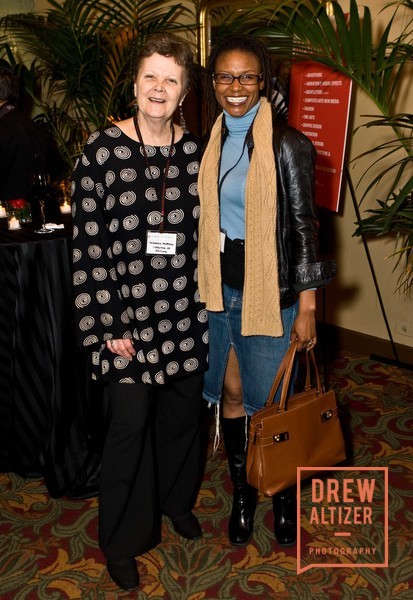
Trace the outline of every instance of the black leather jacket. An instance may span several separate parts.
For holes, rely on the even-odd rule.
[[[318,233],[319,223],[314,210],[314,174],[316,154],[312,143],[305,135],[287,124],[277,120],[274,114],[273,127],[273,145],[277,177],[277,213],[276,232],[280,297],[281,309],[291,305],[297,300],[299,292],[308,289],[326,286],[334,277],[336,272],[336,261],[320,261],[318,254]],[[246,139],[250,160],[254,147],[254,143],[251,126]],[[223,119],[222,144],[228,132]]]

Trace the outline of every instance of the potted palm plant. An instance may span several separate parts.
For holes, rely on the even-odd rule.
[[[179,31],[184,29],[183,23],[196,20],[189,9],[177,4],[167,6],[160,0],[84,0],[80,2],[76,0],[48,0],[49,8],[42,12],[9,15],[0,21],[6,33],[0,47],[0,58],[6,59],[22,77],[25,90],[33,99],[37,114],[36,119],[44,122],[53,134],[70,171],[82,145],[92,130],[124,117],[130,111],[133,98],[132,81],[135,55],[139,46],[149,34],[162,31]],[[19,52],[11,52],[9,42],[12,38]],[[28,68],[22,62],[31,56]],[[191,31],[190,27],[185,24],[185,31]]]
[[[293,53],[294,60],[311,59],[344,73],[375,103],[378,113],[365,122],[364,128],[381,128],[385,141],[369,149],[354,160],[369,156],[371,165],[356,186],[361,189],[360,204],[370,193],[380,194],[376,199],[376,206],[367,211],[367,216],[359,220],[354,235],[394,236],[396,267],[402,266],[398,282],[398,289],[407,293],[413,290],[413,116],[409,113],[396,113],[394,109],[401,85],[413,58],[413,18],[408,18],[406,27],[395,39],[391,39],[392,26],[399,11],[403,8],[408,12],[413,9],[413,0],[398,0],[389,4],[393,11],[384,30],[377,42],[373,42],[372,18],[368,7],[360,8],[355,0],[350,0],[349,14],[344,13],[338,2],[320,2],[316,0],[285,0],[278,3],[268,26],[255,28],[255,34],[265,36],[278,52]]]

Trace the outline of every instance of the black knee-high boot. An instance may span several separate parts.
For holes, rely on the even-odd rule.
[[[246,417],[240,417],[233,419],[225,418],[221,418],[221,424],[233,487],[233,505],[228,527],[229,539],[233,545],[246,545],[252,536],[254,515],[257,501],[257,491],[247,483],[246,472]]]
[[[297,511],[296,486],[292,486],[272,496],[274,516],[274,533],[278,543],[282,546],[288,546],[296,544],[297,526]]]

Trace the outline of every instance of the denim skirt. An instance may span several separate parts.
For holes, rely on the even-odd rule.
[[[223,384],[230,347],[234,348],[238,362],[240,374],[245,412],[250,415],[264,406],[279,366],[290,344],[290,332],[297,314],[297,303],[288,308],[282,310],[282,316],[284,335],[280,337],[275,337],[259,335],[253,336],[241,336],[242,290],[237,290],[224,285],[223,289],[224,303],[224,312],[208,312],[209,324],[209,368],[205,375],[203,396],[210,404],[219,405],[221,398]],[[279,388],[276,399],[281,395]]]

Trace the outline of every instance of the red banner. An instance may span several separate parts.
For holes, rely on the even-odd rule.
[[[289,123],[302,132],[313,142],[317,153],[316,170],[316,186],[315,201],[318,206],[337,212],[339,206],[348,124],[352,82],[348,77],[319,63],[310,61],[305,61],[293,65],[291,71],[289,113]]]

